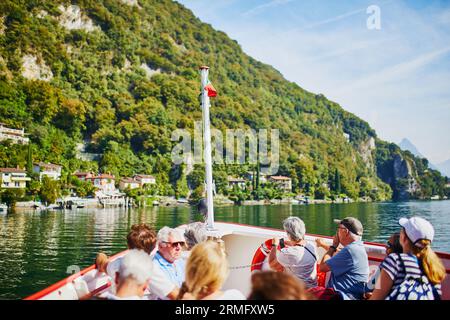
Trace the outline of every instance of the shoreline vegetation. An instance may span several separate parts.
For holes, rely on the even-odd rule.
[[[367,198],[361,198],[356,200],[340,198],[336,200],[328,199],[308,199],[308,201],[302,201],[291,198],[274,199],[252,200],[246,200],[239,202],[234,202],[222,195],[218,195],[218,197],[214,199],[214,206],[217,207],[240,206],[261,206],[284,205],[303,205],[326,204],[366,203],[372,202],[376,203],[385,202],[391,202],[394,200],[386,200],[378,201]],[[137,208],[154,207],[195,207],[196,203],[185,201],[179,201],[173,197],[158,196],[154,197],[150,197],[137,203],[133,202],[129,207]],[[23,211],[27,211],[35,209],[41,210],[50,209],[64,209],[56,206],[45,207],[38,201],[18,201],[15,206],[14,210],[17,212]],[[87,201],[82,208],[105,208],[96,198],[80,198],[81,201]],[[414,201],[425,201],[448,200],[446,197],[442,199],[422,199],[420,200],[414,199]],[[155,205],[155,200],[159,204]]]
[[[204,169],[201,165],[195,165],[187,171],[184,164],[176,170],[171,169],[172,175],[178,178],[171,181],[164,181],[160,175],[136,174],[132,177],[121,177],[117,178],[109,173],[94,173],[94,171],[83,171],[68,172],[62,165],[40,162],[33,162],[33,154],[29,151],[25,168],[0,168],[0,203],[6,204],[10,211],[35,209],[39,210],[120,207],[148,207],[152,206],[171,207],[197,205],[201,198],[205,198]],[[259,166],[254,167],[243,165],[236,174],[230,175],[226,167],[215,170],[213,175],[217,193],[214,197],[215,206],[241,205],[322,204],[361,202],[378,202],[394,200],[383,191],[368,185],[353,197],[344,193],[341,184],[342,177],[337,170],[331,179],[326,183],[305,183],[305,179],[279,175],[269,176],[261,173]],[[430,196],[421,200],[448,200],[449,191],[441,195]],[[24,150],[31,150],[29,144]]]
[[[296,203],[291,201],[291,199],[273,199],[271,200],[253,200],[243,201],[242,203],[224,202],[214,202],[214,207],[242,206],[256,206],[289,205],[307,205],[322,204],[345,203],[351,203],[355,202],[355,201],[345,202],[339,202],[328,200],[312,200],[308,204],[304,203]],[[195,207],[195,204],[184,203],[180,203],[176,201],[161,201],[157,206],[152,205],[134,206],[132,208],[149,207],[165,207],[169,208],[178,207]],[[32,205],[28,202],[18,202],[14,209],[15,212],[35,210],[37,205],[38,207],[40,202],[34,202]],[[104,207],[99,203],[95,204],[92,204],[82,207],[88,209],[98,209]],[[38,210],[60,210],[62,209],[55,206],[46,207],[38,208]],[[372,201],[356,201],[357,202],[374,202]]]

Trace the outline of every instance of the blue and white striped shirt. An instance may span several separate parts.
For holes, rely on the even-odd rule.
[[[420,278],[423,274],[422,270],[420,269],[419,262],[416,256],[408,254],[402,253],[400,254],[406,268],[403,268],[400,259],[399,254],[393,253],[386,257],[384,261],[380,265],[380,269],[385,270],[393,282],[392,290],[403,282],[407,273],[412,277]],[[439,295],[442,295],[441,288],[441,284],[434,285]]]

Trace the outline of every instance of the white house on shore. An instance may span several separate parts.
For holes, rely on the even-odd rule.
[[[256,177],[256,172],[255,172],[250,171],[245,174],[245,178],[249,181],[253,181],[254,177],[255,175]],[[259,183],[262,184],[266,183],[267,181],[267,175],[264,174],[260,172],[259,175]]]
[[[246,185],[246,180],[242,178],[237,178],[229,176],[227,177],[228,185],[228,189],[233,189],[235,185],[236,186],[240,189],[244,189]]]
[[[83,181],[88,181],[92,183],[97,189],[98,190],[102,191],[105,193],[111,192],[115,192],[116,191],[115,184],[115,177],[109,174],[100,174],[96,175],[92,173],[88,172],[76,172],[74,175],[79,179]]]
[[[156,184],[156,180],[154,176],[148,175],[147,175],[140,174],[136,175],[132,178],[126,177],[122,178],[119,183],[119,188],[120,190],[124,190],[128,188],[131,189],[141,188],[145,188],[145,186]]]
[[[140,187],[144,187],[145,185],[156,184],[156,179],[154,176],[150,175],[138,174],[133,177],[133,179],[137,181],[140,185]]]
[[[40,163],[34,163],[33,166],[33,172],[34,172],[40,175],[39,176],[40,181],[41,181],[43,176],[46,176],[54,180],[60,180],[62,166],[56,165],[57,164],[38,162]]]
[[[270,176],[268,180],[271,182],[272,182],[280,189],[286,192],[291,192],[292,190],[292,182],[291,178],[284,176]]]
[[[112,192],[116,190],[115,185],[115,177],[109,174],[100,174],[95,176],[87,177],[86,178],[87,181],[91,181],[96,188],[104,192]]]
[[[17,188],[22,189],[26,188],[26,183],[27,181],[31,181],[31,177],[27,177],[27,175],[26,171],[18,168],[0,168],[1,180],[1,187],[2,189],[11,188]]]
[[[15,129],[7,127],[2,123],[0,123],[0,141],[5,140],[10,140],[14,143],[23,144],[28,144],[29,142],[29,138],[24,136],[26,135],[25,134],[24,129]]]
[[[119,183],[119,189],[121,190],[132,189],[136,189],[140,187],[140,182],[132,178],[126,177],[125,177],[121,179]]]

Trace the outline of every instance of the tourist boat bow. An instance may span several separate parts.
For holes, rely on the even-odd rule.
[[[215,234],[221,237],[225,244],[230,267],[230,273],[223,289],[238,289],[246,295],[250,292],[251,261],[255,252],[265,240],[275,237],[286,237],[285,232],[281,230],[270,228],[231,223],[219,222],[215,222]],[[111,279],[104,273],[98,272],[94,265],[93,265],[49,287],[26,298],[28,300],[80,300],[89,299],[94,296],[108,291],[112,287]],[[372,270],[384,259],[386,246],[377,243],[365,242],[365,247],[368,254],[369,264]],[[446,269],[447,276],[442,284],[442,299],[446,300],[450,300],[450,254],[446,253],[436,252],[443,262]],[[314,244],[316,238],[322,238],[330,244],[332,243],[332,238],[318,235],[306,234],[306,240]],[[126,250],[110,258],[113,260],[125,254]],[[324,254],[324,250],[319,247],[318,252],[320,257]],[[185,226],[179,226],[182,230]]]

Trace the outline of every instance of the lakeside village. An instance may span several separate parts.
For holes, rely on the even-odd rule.
[[[6,212],[7,207],[18,209],[59,209],[96,208],[115,206],[133,207],[142,206],[174,206],[194,204],[204,196],[203,186],[194,190],[188,189],[182,196],[178,195],[161,193],[156,176],[146,174],[136,174],[131,177],[116,177],[109,173],[81,172],[65,173],[66,181],[61,181],[63,166],[58,164],[42,162],[32,162],[30,158],[26,168],[0,168],[0,190],[2,211]],[[246,205],[326,203],[362,201],[371,201],[369,197],[356,199],[352,199],[341,193],[332,194],[331,190],[340,189],[338,176],[334,188],[327,184],[322,185],[322,194],[318,197],[292,193],[292,180],[289,176],[274,175],[268,176],[254,170],[247,172],[241,176],[230,176],[222,177],[220,193],[215,195],[215,205]],[[25,136],[24,129],[13,129],[0,124],[0,140],[9,140],[13,143],[22,144],[28,144],[30,139]],[[433,201],[440,197],[432,197]]]

